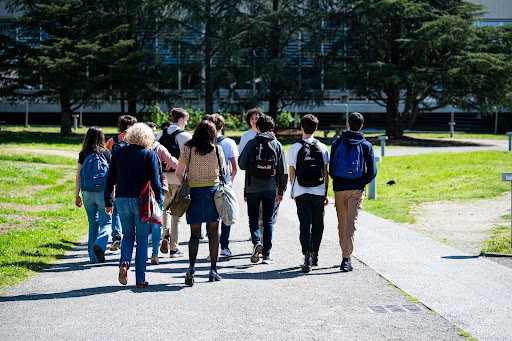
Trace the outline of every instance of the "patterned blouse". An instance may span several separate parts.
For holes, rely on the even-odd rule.
[[[184,145],[180,153],[180,157],[179,161],[187,166],[189,160],[189,154],[190,156],[190,164],[187,168],[189,185],[191,187],[197,187],[216,186],[219,182],[219,165],[215,148],[211,152],[205,155],[200,155],[195,152],[195,148],[194,146],[191,152],[190,146]],[[220,159],[221,166],[224,164],[224,155],[222,149],[218,146],[216,146]]]

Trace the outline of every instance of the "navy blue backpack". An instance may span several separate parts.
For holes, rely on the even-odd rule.
[[[349,179],[355,179],[363,177],[364,160],[364,156],[363,151],[361,144],[355,145],[350,145],[345,143],[341,141],[333,157],[333,175],[344,178]]]
[[[86,157],[83,163],[80,173],[80,184],[82,191],[88,191],[97,192],[104,191],[105,188],[108,170],[108,163],[106,157],[102,154],[94,152]]]

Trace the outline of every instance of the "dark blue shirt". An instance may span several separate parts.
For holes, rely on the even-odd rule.
[[[117,150],[113,153],[112,160],[108,174],[107,183],[104,194],[105,206],[112,207],[112,202],[111,195],[115,185],[116,187],[116,197],[140,198],[140,191],[148,180],[150,180],[157,200],[160,198],[161,184],[159,174],[158,158],[155,152],[146,150],[144,147],[132,144]],[[148,179],[145,175],[146,159],[146,155],[151,158],[148,164]]]
[[[374,156],[374,152],[371,143],[366,140],[362,132],[348,131],[343,132],[341,137],[334,141],[331,147],[330,162],[329,166],[330,168],[329,174],[333,180],[333,191],[354,190],[364,190],[365,186],[375,178],[377,171]],[[337,149],[342,142],[351,145],[356,145],[360,144],[363,150],[364,162],[363,174],[361,178],[353,179],[348,179],[339,177],[333,175],[332,166],[333,168],[333,158]]]

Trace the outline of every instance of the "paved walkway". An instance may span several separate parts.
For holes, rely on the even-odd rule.
[[[510,340],[512,333],[512,271],[488,260],[468,255],[383,219],[363,212],[357,235],[353,273],[340,273],[339,268],[341,254],[338,246],[335,209],[332,203],[327,207],[319,267],[308,275],[298,271],[302,259],[298,234],[298,222],[294,202],[287,196],[281,207],[274,235],[273,256],[277,260],[274,265],[251,264],[249,258],[251,249],[245,205],[241,204],[241,219],[233,228],[230,248],[236,256],[229,260],[221,259],[218,269],[224,280],[216,283],[208,283],[207,243],[201,242],[196,285],[190,289],[183,286],[188,257],[176,260],[164,258],[159,266],[148,265],[147,276],[150,286],[144,289],[135,289],[133,268],[129,274],[129,286],[122,286],[116,281],[119,253],[107,254],[107,263],[99,265],[88,265],[85,243],[81,244],[53,267],[19,285],[7,289],[5,297],[0,297],[0,339],[74,340],[79,339],[195,339],[206,340],[245,339],[274,340],[278,339],[377,340],[462,340],[456,325],[480,340]],[[421,302],[418,312],[388,281]],[[189,236],[188,227],[182,222],[180,239],[182,250],[186,252],[186,241]],[[242,173],[234,185],[242,199]],[[438,314],[431,314],[429,308]]]

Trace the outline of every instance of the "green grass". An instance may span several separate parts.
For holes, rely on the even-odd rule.
[[[460,336],[467,338],[468,341],[478,341],[478,339],[473,337],[472,337],[470,333],[466,332],[460,328],[458,327],[457,327]]]
[[[444,200],[463,200],[483,198],[492,198],[510,189],[510,184],[501,181],[501,173],[509,168],[512,161],[512,153],[497,151],[483,151],[479,152],[457,153],[439,153],[420,155],[413,155],[386,157],[382,162],[377,164],[378,169],[377,184],[377,200],[365,200],[363,209],[378,216],[400,222],[414,223],[416,218],[410,213],[413,207],[422,203]],[[395,180],[395,185],[387,185],[387,181]],[[335,196],[331,189],[328,194]]]
[[[503,134],[479,134],[459,133],[455,133],[452,138],[449,133],[408,133],[404,135],[411,137],[428,138],[451,139],[459,139],[463,140],[468,139],[491,140],[508,140],[508,136]]]
[[[511,225],[502,225],[496,227],[491,230],[492,234],[491,238],[482,243],[481,252],[497,253],[508,254],[512,254],[511,241]]]
[[[0,158],[0,202],[8,205],[0,209],[0,253],[0,289],[20,282],[39,271],[48,268],[60,257],[73,248],[87,231],[87,218],[84,210],[74,207],[74,175],[76,171],[76,160],[71,158],[56,156],[45,156],[43,160],[37,156],[22,154],[17,156],[9,154],[1,150]],[[26,205],[43,205],[37,210],[29,210],[34,207]]]

